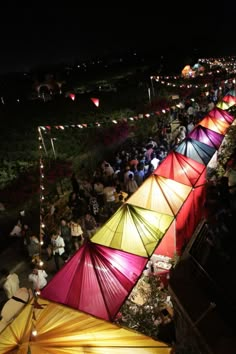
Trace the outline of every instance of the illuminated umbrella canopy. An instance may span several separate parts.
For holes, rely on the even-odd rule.
[[[34,309],[33,304],[28,304],[17,317],[1,334],[0,349],[0,353],[43,354],[43,353],[60,354],[102,354],[106,353],[117,354],[137,353],[141,354],[145,353],[150,354],[171,354],[171,349],[167,344],[155,340],[131,330],[119,327],[109,322],[95,318],[89,315],[46,300],[38,297],[38,303],[42,309]],[[37,329],[37,336],[32,336],[32,329]]]
[[[229,95],[236,97],[236,90],[231,90],[226,94]]]
[[[224,110],[223,110],[219,108],[215,108],[209,112],[208,113],[199,123],[200,125],[212,130],[220,134],[221,134],[225,135],[227,130],[235,118],[232,116]]]
[[[180,183],[190,186],[197,186],[200,177],[206,167],[200,163],[175,151],[171,151],[164,160],[157,168],[154,172],[154,174],[168,178]]]
[[[207,165],[210,160],[214,154],[216,150],[216,149],[189,137],[188,137],[182,141],[175,149],[175,151],[179,153],[196,161],[205,165]]]
[[[218,118],[216,119],[223,121],[221,122],[226,122],[230,124],[234,121],[234,117],[227,112],[218,108],[214,108],[206,114],[208,115],[206,116],[213,118]],[[200,123],[201,125],[201,122]]]
[[[199,124],[192,130],[188,136],[189,137],[214,148],[217,149],[219,148],[224,138],[224,134],[220,134],[212,130],[202,126]]]
[[[234,106],[235,103],[230,102],[232,103],[230,103],[222,101],[219,101],[216,105],[216,107],[221,109],[223,110],[227,110],[233,106]]]
[[[175,219],[158,246],[154,253],[172,258],[175,253],[181,254],[183,247],[186,243],[190,239],[197,224],[202,215],[202,206],[204,202],[204,191],[206,180],[205,181],[206,170],[206,166],[198,162],[175,151],[171,151],[165,159],[154,172],[154,173],[195,188],[191,188],[191,192],[187,195],[185,200]]]
[[[104,225],[91,239],[91,241],[100,244],[113,248],[118,249],[138,255],[148,257],[151,255],[173,220],[173,216],[145,209],[145,204],[143,208],[124,203],[117,211]]]
[[[145,209],[155,211],[167,215],[176,216],[182,205],[191,191],[191,187],[185,185],[164,177],[152,175],[145,180],[139,188],[127,201],[129,204],[145,208]]]
[[[42,297],[68,306],[85,312],[100,318],[112,321],[124,301],[129,294],[146,265],[147,259],[139,256],[117,250],[112,249],[89,242],[86,242],[53,278],[42,291]]]
[[[236,97],[232,95],[228,94],[226,94],[222,99],[222,101],[226,102],[226,103],[234,105],[235,103],[236,105]]]

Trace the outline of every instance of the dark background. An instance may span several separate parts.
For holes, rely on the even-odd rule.
[[[148,51],[156,55],[162,55],[163,51],[173,52],[173,59],[184,51],[208,56],[229,54],[234,56],[236,47],[235,36],[235,5],[233,1],[229,1],[219,4],[212,1],[204,2],[192,2],[187,4],[166,2],[152,4],[148,2],[132,4],[120,4],[120,6],[101,6],[90,4],[83,7],[79,1],[75,7],[73,2],[63,6],[58,3],[47,2],[38,2],[33,5],[25,6],[13,1],[7,5],[1,5],[0,28],[1,37],[0,44],[1,53],[0,58],[0,73],[11,71],[26,71],[37,65],[65,62],[73,62],[99,56],[118,55],[131,51]]]

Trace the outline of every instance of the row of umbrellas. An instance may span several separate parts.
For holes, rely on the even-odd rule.
[[[136,284],[153,253],[171,258],[176,253],[181,254],[182,247],[188,242],[202,215],[202,210],[205,200],[206,169],[209,162],[220,146],[227,131],[234,119],[228,112],[217,107],[206,115],[180,145],[175,148],[139,188],[116,212],[92,238],[90,242],[83,245],[45,287],[37,301],[27,305],[14,322],[9,325],[1,334],[0,353],[5,349],[13,353],[55,353],[55,347],[57,353],[103,353],[109,346],[109,353],[125,353],[133,347],[137,353],[170,353],[170,347],[164,343],[159,342],[127,329],[121,328],[111,323]],[[38,330],[37,337],[32,337],[32,326]]]

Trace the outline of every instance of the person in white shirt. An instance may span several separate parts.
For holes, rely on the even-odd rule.
[[[29,274],[28,279],[29,281],[33,283],[33,290],[40,290],[45,287],[47,283],[47,279],[48,275],[45,271],[45,270],[34,268],[31,274]]]
[[[8,270],[4,268],[2,269],[1,269],[0,273],[3,280],[3,289],[8,299],[9,299],[16,294],[15,293],[19,290],[19,278],[17,274],[16,273],[12,273],[10,274]]]
[[[20,237],[22,236],[21,231],[22,233],[22,225],[20,220],[18,220],[16,224],[13,228],[11,232],[10,231],[10,236],[16,237]]]
[[[59,261],[60,257],[63,261],[66,261],[68,257],[65,252],[65,243],[63,238],[55,231],[53,231],[52,234],[51,238],[52,250],[52,254],[53,254],[56,267],[57,271],[58,270],[60,269],[60,265]]]

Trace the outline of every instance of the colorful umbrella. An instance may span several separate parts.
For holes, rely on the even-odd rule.
[[[228,94],[227,94],[222,98],[222,102],[223,101],[225,102],[233,105],[236,104],[236,97],[232,95]]]
[[[1,333],[0,348],[0,353],[42,354],[46,353],[51,354],[102,354],[106,353],[117,354],[126,354],[131,353],[144,354],[171,354],[171,349],[168,345],[131,330],[122,328],[107,321],[95,318],[89,315],[49,301],[39,298],[38,302],[40,309],[35,309],[33,303],[27,305],[13,322]],[[37,335],[32,335],[33,330],[37,331]]]
[[[159,213],[174,216],[176,216],[182,205],[191,191],[191,187],[185,185],[164,177],[152,175],[146,179],[139,188],[126,202],[132,205],[142,207],[148,210],[159,212]]]
[[[142,257],[103,246],[91,242],[87,242],[81,247],[69,261],[53,278],[42,291],[41,295],[45,298],[85,312],[100,318],[108,320],[112,320],[127,297],[141,274],[147,262],[147,258]]]
[[[92,238],[91,241],[96,243],[142,256],[148,257],[152,254],[154,250],[173,220],[173,216],[163,214],[155,211],[144,209],[139,206],[135,206],[125,203],[117,211],[105,224]]]
[[[232,103],[230,103],[222,101],[219,101],[216,105],[216,107],[221,109],[223,110],[227,110],[233,106],[234,106],[235,103],[230,102]]]
[[[180,183],[190,186],[198,186],[198,181],[201,175],[206,168],[205,165],[202,164],[175,151],[171,151],[161,164],[157,168],[154,172],[154,174],[168,178]]]
[[[188,137],[182,141],[175,149],[175,151],[179,153],[196,161],[205,165],[207,165],[210,160],[214,154],[216,150],[212,147],[193,139],[189,137]]]
[[[188,136],[189,137],[198,141],[214,148],[218,150],[224,138],[224,135],[218,133],[199,124],[192,130]]]

